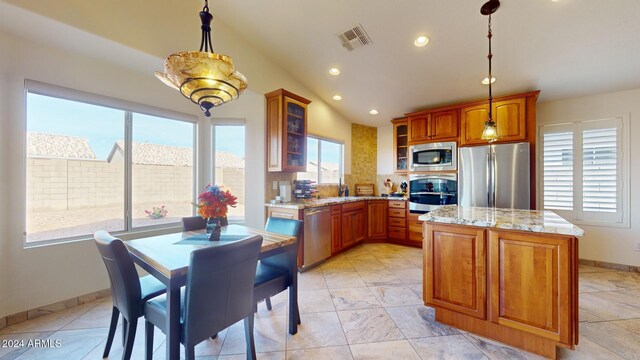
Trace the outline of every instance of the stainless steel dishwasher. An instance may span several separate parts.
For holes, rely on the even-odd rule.
[[[331,213],[330,206],[324,206],[324,207],[305,209],[304,214],[304,240],[303,249],[304,255],[302,268],[307,269],[315,265],[325,259],[331,256]]]

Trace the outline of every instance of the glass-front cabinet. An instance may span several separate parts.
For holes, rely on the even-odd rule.
[[[267,102],[267,150],[268,172],[306,172],[306,167],[307,106],[311,101],[282,89],[265,94]]]
[[[394,172],[399,174],[403,174],[407,173],[408,156],[408,122],[406,118],[396,119],[392,120],[394,132],[393,131],[394,141]]]

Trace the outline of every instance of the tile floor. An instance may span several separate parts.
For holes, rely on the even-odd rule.
[[[287,334],[287,294],[283,293],[272,299],[274,308],[270,313],[261,303],[256,318],[255,336],[259,359],[528,359],[538,357],[435,322],[433,309],[422,306],[422,254],[421,250],[388,244],[364,244],[336,257],[316,268],[300,274],[300,307],[302,323],[296,336]],[[576,351],[557,350],[560,359],[640,359],[640,274],[584,266],[580,266],[580,344]],[[60,341],[60,348],[15,348],[0,347],[0,359],[64,359],[100,359],[104,347],[111,308],[110,299],[104,299],[0,329],[0,344],[5,340],[48,339]],[[197,346],[198,359],[244,359],[245,348],[242,321],[220,333],[216,340],[209,340]],[[143,322],[139,325],[133,359],[144,359]],[[154,359],[164,359],[164,335],[156,330]],[[110,359],[120,359],[122,348],[115,340]]]

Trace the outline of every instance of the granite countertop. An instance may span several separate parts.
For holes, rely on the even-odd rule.
[[[399,198],[375,196],[361,196],[357,197],[333,197],[317,199],[311,199],[300,201],[296,201],[288,203],[277,203],[279,204],[266,203],[265,206],[269,207],[293,209],[302,209],[326,206],[360,201],[369,200],[378,200],[401,201],[406,201],[408,198]]]
[[[449,224],[455,224],[502,229],[576,236],[583,236],[585,231],[551,211],[544,211],[475,207],[466,207],[451,205],[441,207],[438,209],[420,216],[418,220],[429,222]]]

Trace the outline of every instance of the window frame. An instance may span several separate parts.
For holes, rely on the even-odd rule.
[[[566,218],[579,225],[630,228],[630,152],[629,129],[629,114],[609,116],[586,120],[579,120],[561,123],[538,124],[538,137],[541,143],[537,150],[538,184],[538,209],[546,210],[544,204],[544,139],[545,129],[558,129],[558,132],[573,132],[573,210],[565,210],[548,209]],[[619,210],[614,213],[601,213],[606,214],[615,214],[620,217],[620,221],[610,220],[597,220],[597,212],[584,211],[583,207],[584,197],[583,185],[584,179],[583,170],[583,131],[588,130],[612,128],[617,128],[617,154],[620,158],[620,169],[617,169],[617,183]]]
[[[89,234],[53,239],[28,242],[26,225],[27,221],[27,189],[26,185],[27,177],[27,155],[28,97],[29,93],[68,101],[109,108],[123,112],[124,138],[125,147],[124,156],[124,198],[124,230],[110,232],[113,235],[129,239],[139,237],[138,235],[153,235],[174,232],[182,228],[180,222],[176,222],[154,225],[133,227],[132,207],[133,174],[132,153],[133,117],[134,113],[188,123],[193,126],[193,157],[192,182],[193,192],[191,201],[194,202],[197,196],[198,170],[197,162],[199,145],[198,140],[198,117],[184,113],[91,93],[28,79],[24,79],[23,108],[24,130],[23,157],[24,201],[23,248],[30,248],[74,242],[92,240],[93,236]],[[194,208],[192,214],[196,213]]]
[[[322,141],[329,142],[340,145],[340,149],[338,169],[338,178],[343,179],[344,183],[344,142],[337,140],[310,134],[308,134],[306,138],[312,138],[318,140],[318,174],[315,180],[317,185],[338,185],[338,183],[333,183],[321,182],[321,177],[322,155],[321,151],[322,149]],[[308,143],[307,145],[307,163],[308,161]]]

